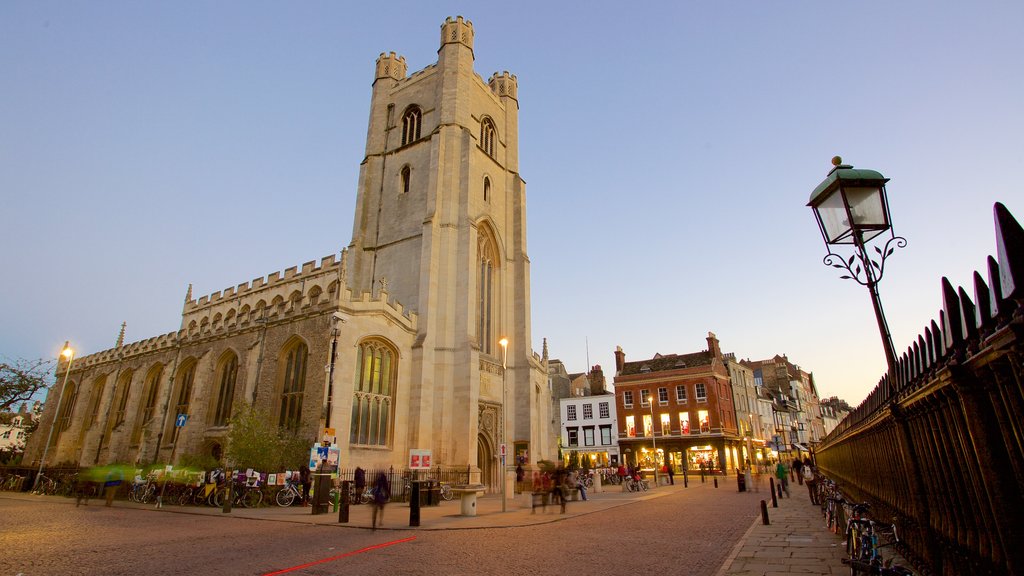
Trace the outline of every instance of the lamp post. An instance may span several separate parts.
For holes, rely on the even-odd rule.
[[[503,337],[498,341],[502,348],[502,390],[501,439],[500,437],[502,447],[500,477],[501,482],[502,510],[503,514],[507,509],[506,466],[505,462],[507,449],[505,446],[507,421],[506,412],[506,379],[507,357],[507,347],[509,342],[507,338]]]
[[[48,434],[36,476],[33,485],[32,491],[34,492],[38,486],[42,473],[51,440],[61,407],[63,396],[69,376],[70,370],[74,355],[73,349],[69,347],[69,342],[66,341],[61,353],[68,360],[60,392],[58,397],[57,406]]]
[[[655,487],[658,487],[658,475],[660,468],[656,443],[655,422],[653,407],[653,395],[649,395],[648,400],[651,416],[651,421],[652,445],[654,456],[654,467]]]
[[[851,279],[868,288],[885,351],[889,377],[895,376],[896,358],[892,341],[881,304],[877,285],[883,276],[885,262],[896,247],[903,248],[907,243],[906,239],[893,234],[885,186],[888,179],[875,170],[857,169],[842,163],[842,159],[837,156],[832,159],[833,168],[825,179],[812,192],[808,206],[813,209],[828,252],[822,261],[826,265],[845,270],[844,279]],[[882,248],[874,247],[875,259],[868,253],[867,242],[888,231],[890,236]],[[857,251],[847,258],[832,252],[832,246],[851,244]]]

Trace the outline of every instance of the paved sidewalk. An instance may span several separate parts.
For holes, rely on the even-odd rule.
[[[760,513],[736,546],[720,570],[717,576],[780,576],[793,574],[808,575],[826,575],[849,574],[850,569],[841,562],[845,552],[845,541],[839,536],[828,531],[822,518],[820,507],[811,504],[806,487],[797,485],[792,487],[792,497],[778,499],[778,508],[772,508],[770,493],[766,492],[770,525],[764,525]]]
[[[717,576],[774,576],[790,574],[825,575],[845,574],[850,570],[840,562],[844,552],[844,541],[826,529],[818,507],[811,505],[805,487],[795,485],[792,498],[779,499],[779,508],[771,508],[770,494],[765,489],[760,492],[767,500],[770,524],[765,527],[759,513],[718,572]],[[531,509],[529,494],[509,495],[506,512],[501,512],[501,496],[491,495],[478,498],[476,516],[462,516],[459,499],[421,508],[420,527],[410,527],[410,509],[407,503],[390,503],[385,509],[384,530],[435,530],[498,529],[556,522],[645,500],[661,498],[685,489],[680,481],[673,486],[662,486],[646,492],[634,493],[622,492],[619,486],[605,487],[604,492],[591,492],[589,500],[569,502],[565,514],[560,513],[560,506]],[[172,513],[228,517],[258,521],[284,522],[367,530],[371,528],[371,505],[351,505],[348,523],[339,523],[338,511],[313,516],[311,509],[297,506],[283,508],[273,505],[256,509],[234,508],[226,514],[220,508],[170,505],[158,509],[152,504],[138,504],[118,499],[113,506],[157,513]],[[74,499],[5,492],[0,492],[0,499],[40,500],[74,506]],[[691,482],[687,491],[715,491],[712,483]],[[103,499],[92,499],[88,506],[103,506]]]

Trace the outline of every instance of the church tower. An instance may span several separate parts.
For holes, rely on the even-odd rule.
[[[514,467],[513,454],[529,464],[553,456],[555,443],[549,433],[550,404],[543,359],[531,350],[529,259],[527,255],[525,189],[518,167],[518,104],[516,76],[503,72],[485,81],[474,72],[474,30],[471,22],[460,17],[443,22],[437,63],[408,75],[404,57],[383,52],[376,61],[365,153],[360,169],[352,240],[347,250],[346,281],[352,300],[384,294],[417,316],[410,349],[396,348],[403,366],[397,386],[404,387],[396,400],[394,449],[431,449],[436,463],[480,470],[483,483],[497,483],[500,445],[507,444],[509,466]],[[353,407],[351,418],[358,419],[358,408]],[[339,414],[338,425],[351,416]]]

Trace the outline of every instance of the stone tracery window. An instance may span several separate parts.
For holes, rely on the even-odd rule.
[[[302,408],[306,375],[306,364],[308,353],[308,349],[305,343],[300,340],[296,340],[283,350],[281,357],[281,364],[283,368],[281,375],[281,392],[279,402],[280,409],[278,425],[282,428],[298,431],[301,423]]]
[[[226,426],[231,418],[233,399],[238,367],[238,359],[234,353],[228,352],[221,360],[218,365],[216,382],[218,383],[216,402],[214,408],[212,426]]]
[[[153,420],[157,402],[163,366],[158,364],[148,371],[143,389],[142,401],[139,407],[139,411],[134,426],[134,430],[132,436],[132,444],[141,442],[143,429]]]
[[[360,342],[357,352],[354,390],[350,429],[350,443],[354,445],[386,447],[391,446],[394,415],[394,398],[397,384],[398,366],[398,354],[394,347],[384,340],[372,338]]]
[[[497,337],[496,335],[495,314],[496,288],[499,284],[498,280],[499,264],[497,246],[487,226],[481,226],[478,241],[478,275],[477,330],[478,344],[482,353],[489,354],[494,354]]]
[[[51,445],[56,445],[59,437],[62,432],[68,429],[71,423],[71,419],[77,399],[78,391],[78,386],[73,382],[69,382],[64,389],[62,402],[59,406],[59,411],[56,417],[56,427],[51,441]]]
[[[165,432],[165,438],[173,438],[176,424],[175,420],[178,414],[189,414],[195,371],[196,363],[194,361],[184,363],[175,378],[177,382],[177,396],[172,398],[176,401],[170,414],[168,420],[168,428]]]
[[[495,149],[496,131],[493,123],[490,118],[484,118],[481,122],[480,145],[484,152],[491,157],[495,157]]]
[[[422,115],[421,111],[417,106],[412,106],[406,110],[402,118],[402,138],[401,142],[402,146],[412,143],[420,138]]]
[[[119,381],[117,385],[116,392],[115,403],[116,409],[112,423],[112,428],[115,428],[125,422],[127,416],[126,411],[130,390],[133,373],[130,371],[126,371],[119,377]]]

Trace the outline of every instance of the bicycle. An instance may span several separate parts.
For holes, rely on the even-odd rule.
[[[35,489],[32,490],[32,494],[39,495],[51,495],[56,493],[57,489],[57,485],[56,480],[41,473],[40,474]]]
[[[882,547],[897,545],[899,541],[895,523],[878,523],[867,518],[858,517],[850,519],[847,531],[847,551],[849,558],[842,558],[843,564],[850,566],[852,576],[862,573],[875,575],[896,576],[912,576],[913,572],[905,567],[893,564],[894,559],[884,560],[879,552]],[[880,544],[880,537],[886,537],[888,542]]]
[[[239,506],[247,508],[257,508],[262,504],[263,498],[263,493],[258,484],[258,480],[251,481],[235,482],[232,491],[232,506]],[[212,504],[217,507],[222,507],[227,493],[227,485],[225,482],[224,486],[215,491],[212,496]]]
[[[283,507],[287,507],[292,505],[297,498],[301,501],[302,497],[297,485],[290,480],[286,480],[284,487],[277,492],[275,496],[275,501],[278,506]]]
[[[454,493],[449,485],[445,483],[439,483],[440,495],[445,501],[450,501],[454,498]]]
[[[629,492],[647,491],[649,487],[647,480],[637,477],[627,477],[624,481],[626,487]]]

